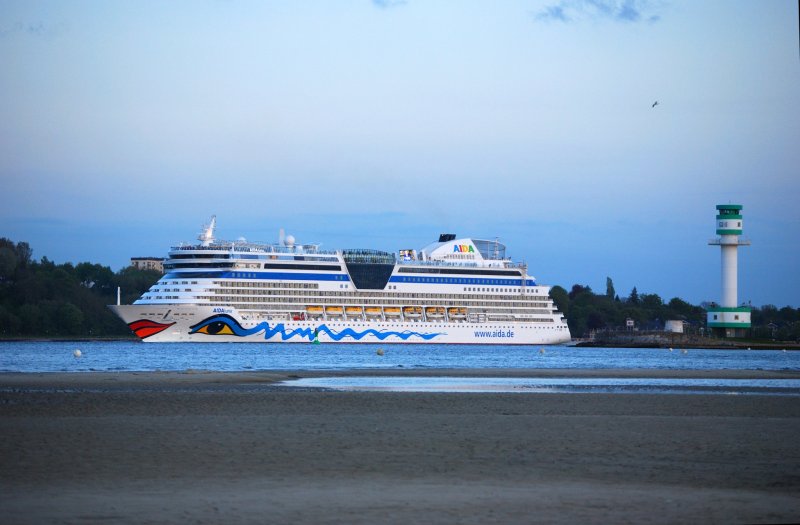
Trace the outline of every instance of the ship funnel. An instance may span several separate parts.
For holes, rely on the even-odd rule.
[[[204,231],[198,236],[198,240],[201,241],[201,245],[205,247],[210,245],[214,240],[214,232],[216,225],[216,217],[217,216],[213,215],[209,224],[204,226]]]

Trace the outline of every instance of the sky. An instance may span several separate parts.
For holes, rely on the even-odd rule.
[[[321,243],[322,248],[420,249],[445,232],[465,237],[499,239],[515,260],[526,262],[539,283],[566,287],[582,283],[603,294],[608,276],[623,299],[632,289],[696,303],[720,300],[720,249],[714,245],[716,204],[743,204],[744,233],[753,245],[739,249],[739,302],[800,307],[800,45],[796,1],[505,0],[501,2],[416,0],[288,1],[203,0],[159,2],[2,0],[0,10],[0,237],[30,243],[35,259],[100,263],[118,271],[134,256],[165,256],[170,246],[195,240],[203,224],[216,214],[219,238],[276,242],[280,227],[303,243]]]

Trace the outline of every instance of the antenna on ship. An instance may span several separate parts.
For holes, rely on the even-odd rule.
[[[204,231],[198,236],[198,240],[201,241],[201,246],[206,247],[213,243],[214,239],[214,232],[216,225],[216,216],[212,215],[210,223],[208,225],[204,225]]]

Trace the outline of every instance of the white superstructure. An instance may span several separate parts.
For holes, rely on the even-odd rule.
[[[570,342],[570,333],[562,314],[558,312],[549,296],[550,287],[537,284],[524,264],[515,264],[505,256],[505,245],[495,240],[460,238],[448,233],[420,250],[402,249],[395,254],[367,249],[324,251],[316,245],[296,243],[295,238],[282,232],[278,244],[221,241],[214,238],[215,217],[199,236],[200,244],[173,246],[164,265],[165,275],[133,304],[110,306],[144,341],[169,342],[183,341],[312,342],[381,342],[507,344],[554,344]]]

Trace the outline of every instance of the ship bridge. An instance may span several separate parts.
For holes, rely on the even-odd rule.
[[[377,250],[367,249],[347,249],[342,251],[342,256],[351,279],[357,289],[383,290],[388,282],[394,268],[396,260],[393,254]]]

